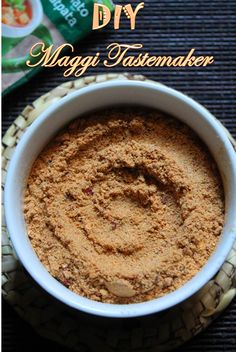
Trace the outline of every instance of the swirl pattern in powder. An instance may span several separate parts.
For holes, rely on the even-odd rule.
[[[125,303],[140,302],[161,296],[179,287],[194,276],[206,262],[216,246],[221,232],[224,220],[224,201],[222,184],[216,166],[207,149],[189,128],[176,120],[158,111],[130,109],[118,109],[94,113],[90,116],[79,118],[55,137],[35,161],[29,177],[25,197],[25,215],[29,236],[37,254],[50,273],[67,287],[79,294],[95,300],[113,303]]]

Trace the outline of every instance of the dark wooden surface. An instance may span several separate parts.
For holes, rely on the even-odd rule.
[[[127,23],[123,23],[119,31],[114,31],[112,26],[101,31],[94,33],[76,46],[77,53],[84,55],[91,55],[99,51],[104,58],[107,44],[114,42],[127,43],[142,43],[144,47],[143,51],[152,53],[156,55],[181,55],[187,53],[193,46],[197,53],[205,55],[214,55],[216,63],[206,68],[141,68],[129,69],[129,73],[141,73],[150,78],[180,90],[194,98],[209,109],[231,132],[236,137],[235,99],[236,73],[236,0],[146,0],[144,9],[138,18],[136,30],[131,32],[128,28]],[[179,350],[187,352],[197,351],[218,352],[232,352],[236,350],[236,301],[206,330]],[[3,103],[3,132],[8,127],[26,105],[59,84],[67,80],[63,77],[61,69],[50,69],[43,70],[28,83],[4,98]],[[27,323],[23,322],[7,304],[3,301],[3,351],[15,352],[50,349],[60,352],[66,349],[39,337]],[[88,74],[97,74],[108,71],[100,65],[93,69],[89,69]],[[109,72],[123,72],[123,67],[117,67]],[[124,3],[124,1],[116,1],[116,3]]]

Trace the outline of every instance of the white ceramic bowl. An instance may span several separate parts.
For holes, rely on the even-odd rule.
[[[7,25],[2,23],[2,35],[3,37],[14,38],[19,38],[24,37],[30,34],[39,26],[42,21],[43,17],[43,10],[42,5],[40,0],[29,0],[30,5],[32,9],[32,18],[27,25],[23,26],[13,26]]]
[[[109,317],[131,317],[140,316],[162,311],[175,305],[188,298],[204,286],[216,273],[224,261],[236,238],[236,158],[235,153],[225,131],[208,111],[190,98],[177,91],[156,83],[152,83],[120,80],[107,82],[84,88],[67,96],[51,106],[31,125],[23,136],[15,151],[9,166],[5,188],[5,212],[8,229],[15,249],[24,266],[34,279],[48,292],[64,303],[76,309],[98,315]],[[33,162],[46,144],[63,126],[76,117],[95,109],[109,107],[122,104],[141,105],[161,110],[176,117],[191,127],[202,139],[210,150],[218,165],[223,180],[226,199],[226,212],[225,225],[218,245],[215,251],[201,271],[183,286],[175,291],[162,297],[147,302],[127,305],[120,305],[101,303],[79,296],[65,287],[50,275],[39,260],[32,247],[28,238],[22,210],[23,193],[28,175]]]

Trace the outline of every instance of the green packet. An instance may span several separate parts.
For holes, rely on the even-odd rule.
[[[38,42],[44,42],[47,47],[53,44],[57,46],[67,42],[72,44],[84,37],[92,31],[92,23],[94,2],[105,5],[111,10],[113,10],[113,5],[112,0],[15,0],[2,0],[2,91],[4,95],[30,79],[40,68],[31,68],[26,65],[26,61],[30,58],[29,53],[31,46]]]

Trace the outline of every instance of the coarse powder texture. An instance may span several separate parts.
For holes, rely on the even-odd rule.
[[[207,261],[217,245],[224,221],[224,197],[222,183],[215,163],[206,148],[192,130],[175,119],[157,111],[125,108],[103,111],[76,120],[60,133],[41,153],[33,165],[25,192],[24,211],[30,240],[38,256],[49,272],[64,285],[78,294],[99,301],[113,303],[130,303],[146,301],[166,294],[180,287],[195,275]]]

